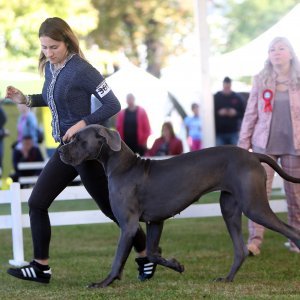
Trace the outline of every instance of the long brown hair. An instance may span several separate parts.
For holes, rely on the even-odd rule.
[[[168,121],[166,122],[164,122],[162,126],[162,132],[165,127],[168,131],[169,131],[172,138],[176,137],[175,136],[175,134],[172,123]]]
[[[41,25],[39,29],[39,37],[44,36],[48,37],[54,40],[64,42],[66,45],[68,50],[68,54],[72,54],[74,53],[79,55],[80,57],[85,58],[80,48],[78,39],[68,24],[62,19],[58,17],[51,18],[47,18]],[[42,50],[40,54],[38,68],[41,74],[45,73],[44,72],[45,66],[47,59]]]

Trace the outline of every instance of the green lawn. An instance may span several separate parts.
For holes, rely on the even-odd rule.
[[[9,266],[7,262],[11,257],[11,230],[0,230],[0,275],[1,299],[135,299],[300,299],[299,270],[300,256],[285,249],[283,244],[287,239],[268,230],[260,257],[248,258],[238,273],[233,283],[218,283],[211,280],[217,277],[225,275],[229,270],[232,260],[232,245],[222,218],[189,219],[170,220],[166,221],[161,243],[163,254],[167,257],[175,257],[185,265],[185,272],[180,274],[168,269],[158,266],[156,275],[151,281],[141,283],[136,280],[137,273],[133,252],[127,262],[122,280],[115,282],[110,288],[91,290],[86,288],[87,284],[104,278],[109,272],[119,232],[116,226],[112,223],[108,224],[53,227],[52,234],[51,255],[52,259],[53,279],[49,285],[44,285],[16,280],[6,274],[6,270]],[[31,243],[29,230],[27,228],[24,232],[26,258],[31,259]],[[280,218],[285,219],[285,215],[281,213]]]
[[[181,274],[159,266],[156,275],[151,281],[141,283],[136,280],[137,272],[133,252],[127,262],[122,280],[105,289],[90,290],[86,288],[87,284],[104,278],[109,272],[118,238],[119,230],[114,223],[104,224],[52,227],[51,264],[54,275],[50,285],[44,285],[16,280],[5,273],[8,266],[8,260],[12,258],[11,239],[11,230],[0,230],[0,280],[1,294],[0,299],[128,299],[279,299],[300,299],[299,270],[300,256],[285,249],[283,245],[286,239],[280,235],[270,231],[266,232],[266,237],[261,256],[253,258],[248,258],[238,273],[234,282],[229,284],[213,282],[214,278],[225,275],[229,270],[233,258],[232,245],[222,218],[216,218],[173,219],[166,221],[161,243],[163,253],[167,258],[175,257],[185,265],[185,272]],[[96,209],[96,204],[92,200],[59,201],[54,202],[50,210],[57,211]],[[30,229],[24,229],[25,258],[31,260],[31,244]],[[204,203],[218,202],[219,193],[209,193],[201,198],[199,202]],[[9,207],[5,205],[0,205],[0,214],[9,214]],[[23,213],[28,213],[27,203],[23,203]],[[246,220],[244,217],[244,236],[247,236]],[[280,218],[286,221],[286,214],[279,214]],[[273,199],[282,198],[274,193]]]

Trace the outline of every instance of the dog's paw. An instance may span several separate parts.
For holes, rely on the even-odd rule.
[[[91,289],[100,288],[104,288],[109,286],[112,282],[113,281],[109,281],[105,280],[100,282],[94,283],[92,283],[87,286],[87,287]]]
[[[121,278],[121,276],[114,276],[110,275],[106,277],[103,281],[89,284],[87,287],[90,288],[104,288],[108,286],[114,282],[114,280],[118,279],[119,281]]]
[[[227,279],[229,278],[223,277],[218,277],[214,279],[213,278],[213,282],[226,282],[224,283],[228,282],[232,282],[232,280]]]
[[[185,269],[184,265],[180,265],[180,268],[178,272],[183,273]]]
[[[184,272],[184,265],[180,264],[176,259],[173,258],[169,260],[170,265],[171,265],[174,270],[180,273]]]
[[[90,289],[95,288],[99,288],[103,287],[99,284],[101,283],[92,283],[88,285],[87,284],[87,288],[92,288]]]

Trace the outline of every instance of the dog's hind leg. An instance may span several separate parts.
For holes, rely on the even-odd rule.
[[[257,215],[253,216],[250,212],[247,216],[248,217],[253,221],[269,229],[277,232],[280,233],[295,243],[295,244],[300,250],[300,231],[297,229],[289,225],[282,221],[272,212],[273,213]]]
[[[147,234],[147,253],[148,259],[152,262],[172,269],[180,273],[184,271],[184,266],[180,264],[177,260],[173,258],[171,259],[166,259],[161,256],[159,249],[159,244],[163,228],[163,222],[148,222],[147,224],[146,222]]]
[[[271,209],[265,191],[256,197],[260,197],[257,199],[264,199],[259,202],[253,201],[250,206],[243,207],[243,211],[246,216],[253,221],[267,228],[282,234],[283,235],[294,242],[300,250],[300,231],[293,227],[280,220],[277,216]],[[253,197],[253,195],[250,196]]]
[[[220,277],[214,280],[218,281],[222,281],[229,282],[233,281],[235,275],[241,266],[248,254],[248,251],[244,242],[242,234],[242,213],[241,209],[238,204],[233,195],[227,192],[222,191],[220,198],[221,211],[229,233],[233,243],[234,249],[234,260],[229,273],[225,278]]]

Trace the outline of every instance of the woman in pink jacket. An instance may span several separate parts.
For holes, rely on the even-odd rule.
[[[252,90],[250,94],[241,128],[238,146],[247,149],[251,149],[255,152],[264,153],[270,155],[275,161],[279,160],[283,169],[289,174],[296,177],[300,177],[300,64],[290,43],[285,37],[277,37],[270,44],[268,51],[268,58],[262,71],[254,77]],[[286,195],[288,210],[288,222],[290,225],[300,229],[300,185],[284,181],[284,188]],[[265,228],[249,220],[248,227],[249,230],[248,249],[251,255],[259,255]],[[267,192],[269,197],[271,195],[272,183],[274,175],[274,171],[269,166],[264,165],[267,175]],[[289,242],[288,246],[291,251],[300,252],[293,243]]]
[[[129,147],[133,152],[137,153],[142,156],[143,156],[147,148],[147,139],[151,133],[151,129],[149,120],[146,112],[144,108],[135,104],[135,96],[131,93],[126,96],[127,108],[120,111],[117,116],[116,123],[116,128],[120,135],[122,139]]]

